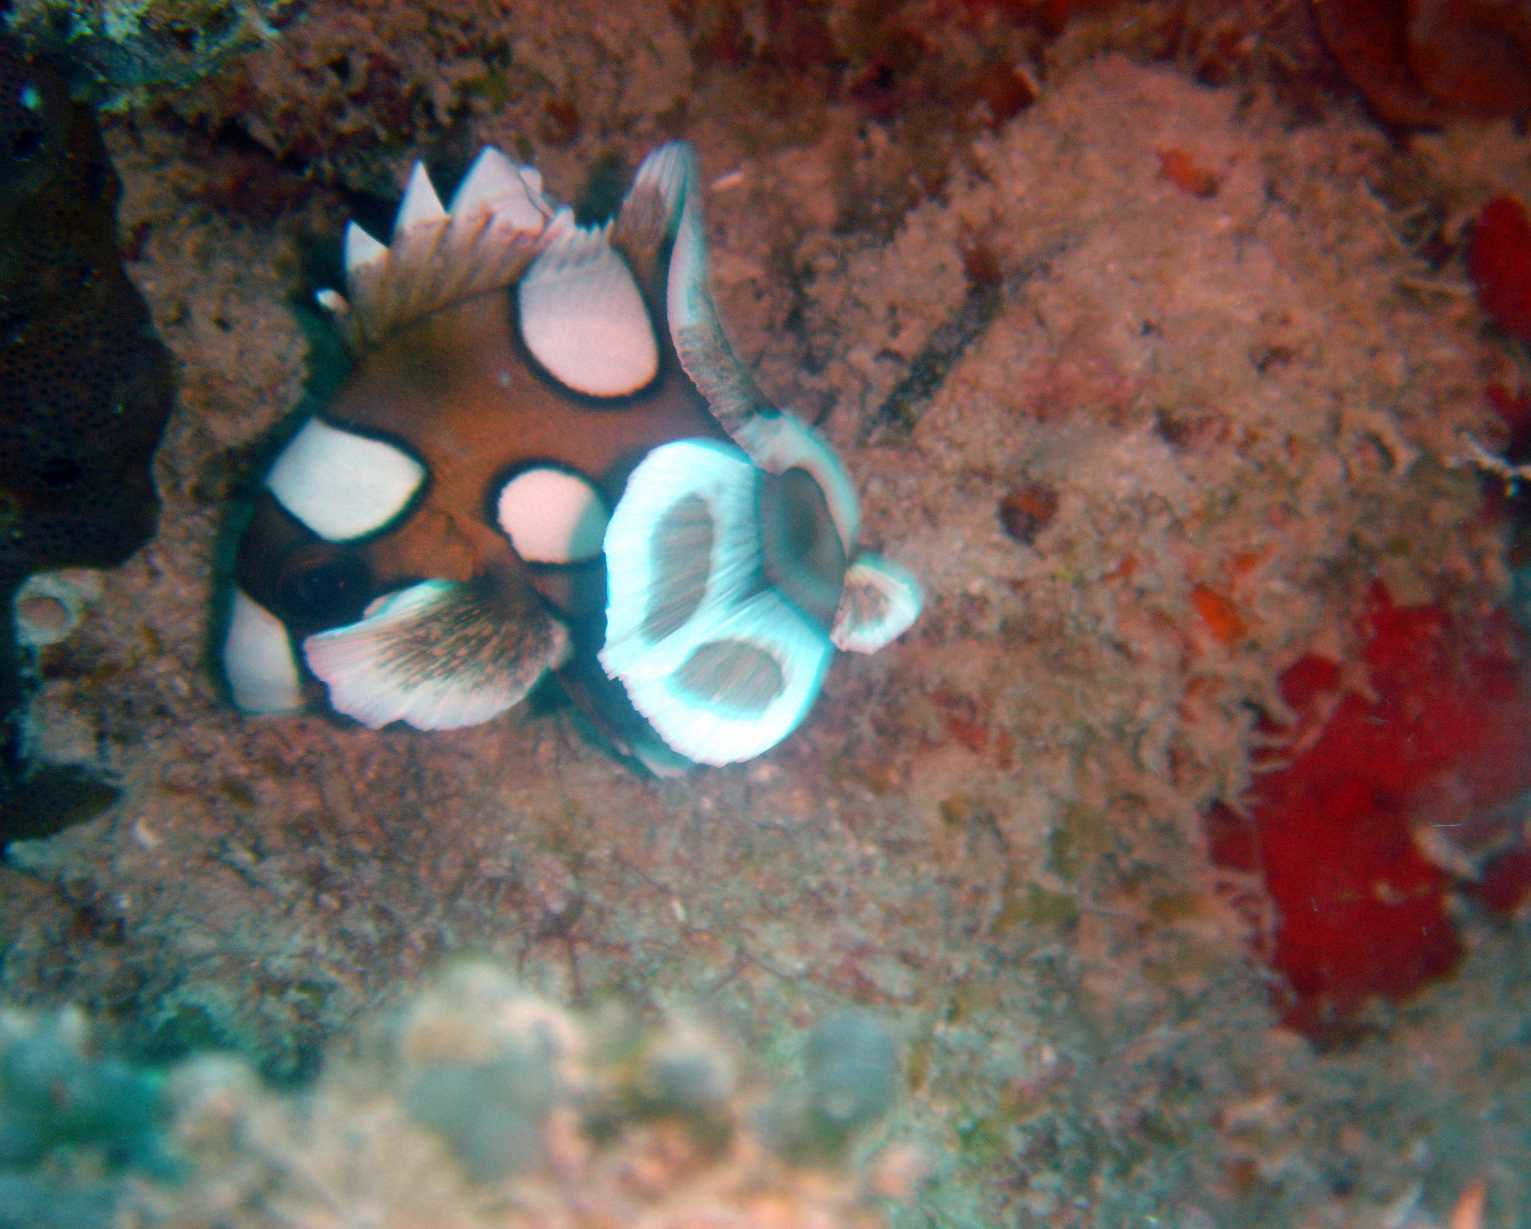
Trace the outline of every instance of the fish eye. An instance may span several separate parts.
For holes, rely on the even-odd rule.
[[[278,584],[278,597],[285,615],[291,620],[318,626],[353,622],[360,618],[370,596],[371,580],[369,570],[364,560],[354,553],[346,552],[301,550],[284,565]]]

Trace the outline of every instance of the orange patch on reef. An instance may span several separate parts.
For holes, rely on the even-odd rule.
[[[1258,550],[1240,553],[1234,556],[1229,564],[1229,572],[1236,580],[1240,580],[1257,570],[1271,555],[1271,549],[1267,547]]]
[[[1220,185],[1218,176],[1199,162],[1188,151],[1178,148],[1162,148],[1157,151],[1160,162],[1160,173],[1177,187],[1193,196],[1205,199],[1216,195]]]
[[[1197,585],[1192,591],[1190,597],[1191,603],[1202,622],[1219,643],[1230,646],[1242,640],[1247,633],[1247,626],[1234,605],[1227,597],[1205,585]]]

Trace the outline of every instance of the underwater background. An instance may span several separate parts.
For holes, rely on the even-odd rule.
[[[1214,3],[1210,0],[675,0],[668,4],[469,0],[8,0],[0,42],[0,585],[15,613],[1,642],[0,1226],[635,1226],[656,1227],[1512,1226],[1531,1224],[1531,548],[1523,482],[1531,456],[1531,9],[1509,0]],[[659,780],[610,755],[553,686],[491,723],[454,731],[369,730],[319,712],[251,719],[230,704],[215,656],[234,542],[273,450],[343,381],[349,361],[314,292],[340,284],[346,222],[384,233],[418,159],[447,190],[487,144],[529,164],[587,219],[609,216],[648,151],[681,137],[699,154],[714,294],[735,348],[767,394],[823,431],[861,491],[862,538],[920,578],[925,612],[882,653],[839,656],[803,726],[758,760]]]

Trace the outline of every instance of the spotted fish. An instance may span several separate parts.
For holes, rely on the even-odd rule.
[[[398,721],[426,731],[481,723],[515,705],[550,671],[617,749],[660,772],[746,760],[767,751],[795,728],[811,708],[835,649],[871,653],[905,631],[921,609],[920,586],[905,569],[860,548],[858,498],[838,457],[816,430],[766,400],[727,342],[711,295],[696,160],[688,144],[670,143],[647,157],[614,218],[588,227],[545,195],[539,173],[486,147],[445,206],[422,165],[415,165],[387,245],[352,222],[345,235],[346,292],[320,292],[357,362],[333,402],[301,425],[267,469],[237,551],[220,658],[233,701],[252,714],[323,704],[374,729]]]

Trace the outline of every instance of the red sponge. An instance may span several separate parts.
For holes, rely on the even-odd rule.
[[[1531,341],[1531,221],[1524,206],[1513,197],[1501,196],[1490,201],[1482,210],[1475,225],[1469,255],[1469,269],[1483,310],[1504,330],[1524,340]]]
[[[1531,788],[1531,696],[1513,628],[1495,619],[1466,627],[1435,606],[1397,607],[1378,584],[1363,616],[1366,641],[1352,689],[1345,687],[1339,665],[1319,657],[1305,657],[1282,674],[1281,692],[1298,717],[1283,749],[1269,754],[1244,816],[1220,806],[1208,817],[1212,854],[1218,864],[1261,873],[1277,913],[1272,958],[1290,986],[1286,1022],[1312,1034],[1329,1032],[1373,995],[1402,999],[1453,968],[1461,948],[1446,907],[1454,880],[1421,852],[1416,832],[1437,824],[1457,848],[1471,849],[1497,805]]]

